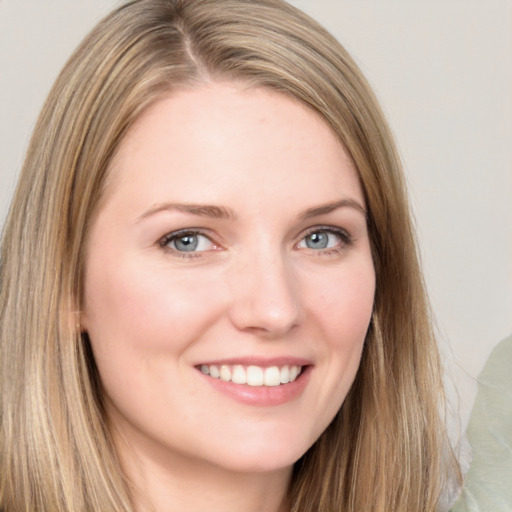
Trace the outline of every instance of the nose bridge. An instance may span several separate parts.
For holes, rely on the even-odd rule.
[[[237,263],[237,270],[233,272],[231,313],[232,321],[239,329],[257,331],[269,337],[281,336],[287,333],[299,320],[300,306],[297,291],[297,283],[294,278],[291,263],[284,250],[277,245],[267,244],[260,244],[257,248],[253,248],[242,255]]]

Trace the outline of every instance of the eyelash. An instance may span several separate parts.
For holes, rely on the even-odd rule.
[[[188,252],[175,249],[168,246],[171,242],[187,236],[201,236],[207,238],[215,247],[216,245],[210,235],[205,234],[201,229],[184,229],[183,230],[175,231],[167,234],[159,240],[159,244],[166,253],[170,253],[175,256],[188,259],[201,257],[203,251],[192,251]]]
[[[297,247],[301,243],[309,236],[316,233],[320,233],[333,234],[339,237],[340,243],[333,247],[322,249],[315,249],[309,248],[311,253],[315,256],[323,256],[338,255],[353,243],[353,239],[349,233],[343,229],[331,226],[315,226],[306,230],[299,242],[294,246]],[[201,257],[204,251],[181,251],[168,246],[171,242],[187,236],[201,236],[207,238],[212,245],[216,246],[210,235],[206,234],[201,229],[182,229],[184,230],[175,231],[167,234],[158,241],[160,247],[166,252],[178,257],[188,259]]]
[[[338,255],[350,246],[353,242],[351,235],[344,229],[332,226],[315,226],[305,231],[299,243],[301,243],[309,236],[316,233],[320,233],[333,234],[339,237],[340,243],[333,247],[322,249],[311,249],[311,253],[315,256],[331,256]]]

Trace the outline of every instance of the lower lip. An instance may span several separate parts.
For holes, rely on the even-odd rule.
[[[312,369],[312,366],[305,366],[299,376],[292,382],[275,386],[252,386],[227,382],[217,378],[213,378],[199,371],[200,376],[205,379],[213,388],[239,402],[249,405],[263,407],[271,407],[285,404],[292,401],[300,396],[304,390],[309,380]]]

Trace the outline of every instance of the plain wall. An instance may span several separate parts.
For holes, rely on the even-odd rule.
[[[307,11],[328,28],[351,52],[374,87],[396,135],[405,166],[416,219],[427,282],[438,326],[440,342],[447,361],[452,349],[457,366],[449,365],[460,389],[463,420],[467,416],[474,393],[472,378],[478,374],[493,347],[512,330],[512,0],[432,0],[423,2],[407,0],[295,0],[294,4]],[[33,125],[50,86],[70,53],[92,26],[119,1],[104,0],[0,0],[0,225],[4,219]]]

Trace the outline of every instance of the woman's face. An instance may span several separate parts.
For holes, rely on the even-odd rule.
[[[353,164],[322,117],[285,95],[262,89],[219,83],[177,92],[156,103],[143,114],[125,138],[114,161],[105,199],[92,227],[86,255],[85,296],[82,323],[89,335],[104,391],[107,414],[119,445],[129,448],[141,464],[214,466],[238,472],[286,470],[313,444],[338,411],[355,377],[372,309],[375,279],[366,224],[364,198]]]

